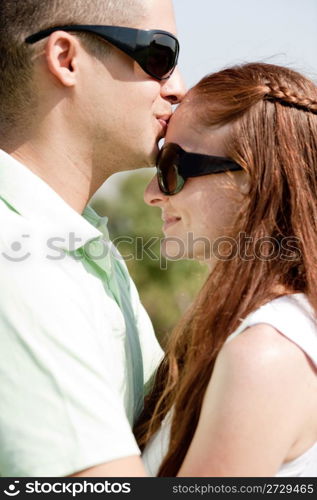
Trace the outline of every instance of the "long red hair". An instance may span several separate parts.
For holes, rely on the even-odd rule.
[[[164,359],[157,373],[152,392],[147,398],[144,411],[135,429],[141,449],[156,431],[165,415],[173,408],[173,414],[169,449],[159,472],[159,476],[175,476],[181,466],[197,426],[204,395],[212,373],[217,355],[227,338],[250,312],[281,294],[305,293],[316,312],[317,310],[317,89],[313,83],[301,75],[289,69],[267,64],[248,64],[243,66],[230,68],[205,77],[190,92],[186,105],[192,107],[193,119],[199,126],[210,127],[231,124],[227,145],[227,155],[244,167],[249,177],[250,189],[241,204],[241,209],[231,236],[237,239],[244,235],[248,237],[248,255],[258,255],[257,242],[269,237],[270,258],[242,258],[239,253],[226,260],[218,261],[192,307],[172,333]],[[275,248],[272,256],[272,243]]]

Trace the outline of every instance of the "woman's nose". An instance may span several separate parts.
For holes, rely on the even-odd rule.
[[[155,175],[149,183],[145,190],[144,195],[144,202],[151,206],[160,206],[168,197],[161,192],[158,185],[157,176]]]

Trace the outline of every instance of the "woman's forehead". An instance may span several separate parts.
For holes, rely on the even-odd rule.
[[[199,122],[199,118],[195,112],[195,106],[191,103],[185,103],[178,107],[170,121],[166,137],[166,142],[173,142],[178,144],[184,149],[189,152],[221,156],[225,155],[225,144],[231,125],[229,124],[218,127],[214,126],[210,127],[205,126]]]

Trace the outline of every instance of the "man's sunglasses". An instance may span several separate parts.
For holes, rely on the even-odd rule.
[[[105,40],[119,49],[135,60],[146,73],[152,77],[159,80],[164,80],[169,78],[173,72],[177,64],[179,53],[179,43],[176,37],[169,32],[158,30],[143,30],[125,27],[89,25],[67,25],[65,26],[58,26],[43,30],[26,38],[25,42],[29,44],[33,44],[58,30],[74,32],[86,32],[94,34]]]
[[[196,177],[210,174],[223,173],[229,171],[234,171],[243,170],[241,166],[228,158],[187,152],[181,148],[178,144],[172,143],[165,143],[159,153],[156,164],[158,184],[161,192],[169,196],[179,193],[182,189],[187,179],[191,177]]]

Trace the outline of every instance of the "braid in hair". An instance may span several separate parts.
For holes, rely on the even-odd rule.
[[[287,87],[275,85],[270,82],[266,83],[265,90],[264,100],[277,101],[281,102],[283,104],[295,107],[302,110],[316,114],[317,114],[317,99],[308,98],[290,91]]]

